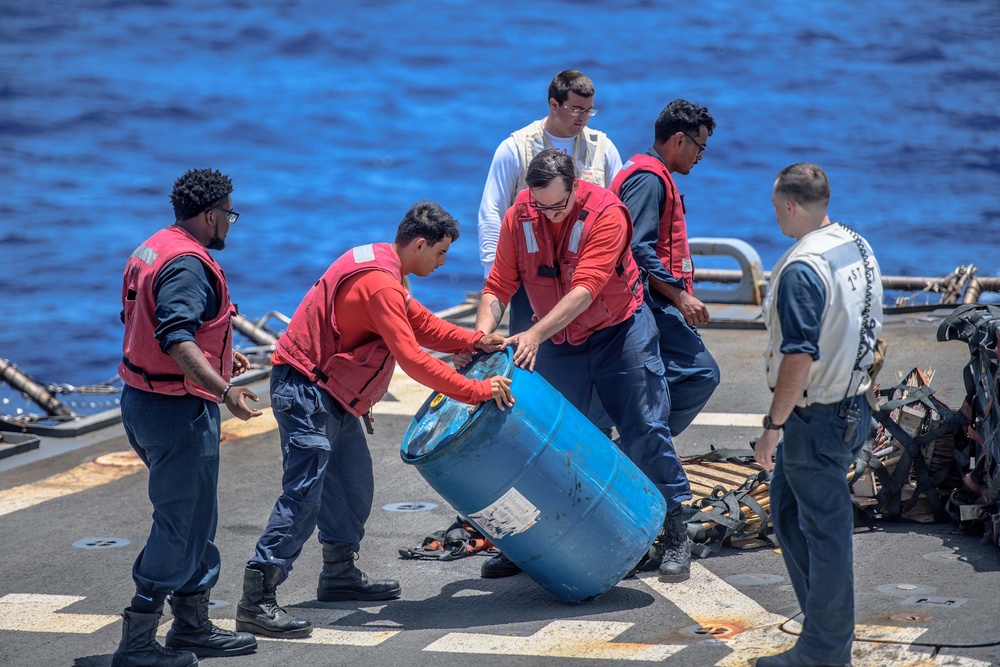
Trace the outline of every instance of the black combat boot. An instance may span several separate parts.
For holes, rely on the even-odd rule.
[[[667,515],[660,541],[663,552],[662,560],[658,570],[659,581],[666,583],[678,583],[688,580],[690,576],[691,545],[686,525],[682,518],[682,509],[679,505]]]
[[[125,608],[123,615],[122,639],[112,659],[111,667],[192,667],[198,665],[198,657],[192,653],[165,648],[156,641],[155,636],[161,613],[137,613]]]
[[[321,601],[364,600],[387,600],[399,597],[401,591],[399,582],[392,579],[370,581],[367,575],[354,566],[355,552],[348,546],[338,546],[323,544],[323,569],[320,576],[317,597]]]
[[[276,603],[276,588],[281,575],[281,569],[276,565],[268,564],[262,566],[245,568],[243,584],[243,596],[238,604],[236,618],[236,630],[274,638],[297,638],[309,636],[312,631],[312,623],[306,619],[293,617]]]
[[[255,651],[257,647],[256,639],[249,633],[227,631],[214,626],[208,617],[209,598],[210,590],[188,596],[173,596],[168,599],[175,619],[166,637],[166,647],[190,651],[199,657],[228,656],[241,655]]]
[[[483,562],[481,566],[481,578],[500,578],[512,576],[522,571],[520,567],[501,552]]]

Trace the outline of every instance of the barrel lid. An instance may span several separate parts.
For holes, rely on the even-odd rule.
[[[444,447],[453,440],[473,421],[486,411],[498,409],[492,399],[477,405],[470,405],[446,396],[437,392],[427,400],[414,417],[402,441],[401,454],[405,462],[424,457]],[[497,375],[510,376],[513,365],[513,352],[509,347],[495,353],[478,355],[465,367],[458,372],[473,380],[483,380]]]

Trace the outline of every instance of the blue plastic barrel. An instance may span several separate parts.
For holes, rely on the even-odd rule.
[[[534,580],[562,602],[575,603],[593,599],[615,586],[650,547],[664,521],[665,503],[659,490],[607,437],[538,374],[515,367],[511,349],[476,358],[462,373],[481,380],[496,375],[511,377],[516,406],[500,411],[492,400],[474,407],[436,393],[422,405],[404,436],[400,453],[448,503],[473,523]]]

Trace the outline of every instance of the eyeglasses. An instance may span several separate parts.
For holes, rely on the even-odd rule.
[[[553,205],[539,205],[532,193],[528,203],[531,208],[538,211],[557,211],[564,210],[568,205],[572,191],[567,193],[565,200],[564,198],[561,203]]]
[[[227,213],[228,221],[230,225],[235,224],[237,221],[240,215],[239,213],[232,210],[226,209],[220,206],[216,206],[206,210],[206,211],[216,210],[220,210]]]
[[[585,114],[590,117],[596,116],[598,113],[598,109],[595,107],[590,107],[589,109],[585,109],[580,107],[568,107],[562,104],[561,107],[568,110],[572,116],[577,117]]]
[[[707,146],[701,143],[696,139],[686,132],[682,133],[693,142],[699,148],[698,155],[700,155],[707,150]]]

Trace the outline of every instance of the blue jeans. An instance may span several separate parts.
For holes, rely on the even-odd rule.
[[[689,483],[674,449],[667,420],[670,410],[670,399],[664,375],[664,367],[659,355],[655,325],[648,309],[641,307],[633,316],[621,323],[596,332],[580,345],[543,343],[538,352],[536,370],[576,408],[587,415],[595,387],[602,404],[619,432],[621,449],[650,479],[660,490],[666,500],[668,512],[692,497]]]
[[[360,419],[347,412],[331,395],[289,365],[281,363],[273,368],[271,376],[271,403],[279,429],[283,464],[282,493],[275,504],[249,565],[276,564],[282,569],[281,582],[286,578],[303,547],[318,525],[320,543],[349,546],[353,551],[358,551],[371,510],[374,490],[372,462]]]
[[[139,589],[163,594],[200,592],[213,588],[219,577],[220,555],[214,541],[218,518],[217,495],[219,464],[220,416],[219,405],[194,396],[167,396],[125,386],[121,398],[122,420],[129,443],[149,469],[148,495],[153,508],[153,524],[146,543],[133,565],[133,579]]]
[[[861,413],[854,437],[849,443],[843,441],[847,422],[838,415],[839,404],[815,404],[805,408],[796,408],[785,423],[783,443],[778,447],[770,491],[773,524],[797,599],[804,615],[803,629],[793,651],[818,663],[849,664],[854,630],[853,509],[846,477],[849,466],[857,459],[866,436],[871,418],[870,409],[863,395],[852,400]]]
[[[677,308],[671,305],[664,308],[651,308],[659,334],[659,344],[660,354],[666,369],[666,375],[671,401],[669,424],[672,435],[678,435],[688,427],[706,404],[720,382],[720,369],[695,329],[688,325]]]

